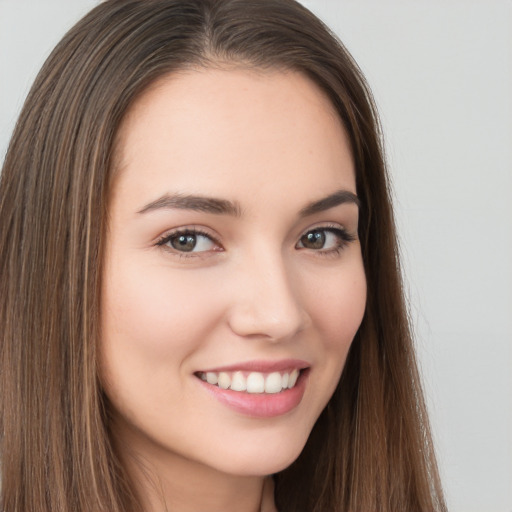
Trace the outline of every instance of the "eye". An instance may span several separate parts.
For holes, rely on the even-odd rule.
[[[188,229],[184,230],[178,230],[166,235],[155,244],[166,248],[173,252],[186,253],[200,253],[215,250],[220,248],[217,242],[208,234],[195,229]]]
[[[349,234],[345,229],[337,227],[321,227],[310,230],[301,236],[296,246],[297,248],[302,249],[302,248],[329,253],[334,251],[338,251],[351,241],[355,240],[355,237]]]

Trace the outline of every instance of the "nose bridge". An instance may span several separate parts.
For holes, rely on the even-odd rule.
[[[289,338],[304,328],[307,323],[307,315],[302,305],[298,284],[293,282],[293,270],[280,250],[268,250],[251,251],[239,262],[234,283],[236,290],[229,317],[229,322],[232,330],[237,334],[243,336],[263,337],[277,341]]]

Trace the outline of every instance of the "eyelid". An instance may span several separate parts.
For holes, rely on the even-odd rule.
[[[224,250],[223,245],[219,242],[218,237],[215,236],[205,228],[197,226],[180,226],[180,227],[169,230],[157,238],[153,246],[160,247],[165,250],[170,254],[182,258],[193,258],[204,257],[208,255],[212,252],[219,252]],[[180,235],[192,235],[205,237],[212,241],[217,247],[217,249],[202,251],[179,251],[167,245],[173,237],[179,236]]]
[[[298,249],[307,250],[320,255],[331,255],[335,253],[338,253],[350,243],[358,239],[357,234],[353,234],[346,228],[343,225],[335,223],[329,223],[323,224],[314,225],[301,232],[296,247]],[[312,249],[302,245],[302,247],[298,246],[301,242],[301,240],[305,235],[315,231],[322,231],[329,232],[340,238],[341,242],[333,248],[321,249]]]
[[[220,241],[218,236],[212,234],[210,230],[201,226],[192,225],[188,226],[182,226],[168,230],[156,239],[153,246],[160,247],[174,257],[185,258],[203,258],[211,256],[214,253],[222,252],[225,250]],[[319,255],[330,255],[338,253],[342,250],[351,242],[357,239],[357,235],[352,234],[341,224],[331,222],[311,226],[301,232],[295,247],[297,249],[306,250]],[[210,250],[196,251],[181,251],[167,245],[173,237],[190,234],[208,238],[216,247]],[[314,231],[322,231],[329,232],[339,238],[339,242],[335,247],[315,249],[299,245],[303,236]]]
[[[329,231],[342,232],[353,239],[354,236],[349,229],[342,224],[334,222],[327,222],[325,223],[318,223],[308,227],[307,229],[302,230],[299,236],[299,239],[306,234],[313,231],[323,231],[321,230]]]

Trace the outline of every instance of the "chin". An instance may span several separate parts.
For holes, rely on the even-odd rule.
[[[247,443],[241,446],[232,446],[230,450],[225,452],[222,462],[216,465],[221,471],[230,474],[242,476],[265,476],[277,473],[287,468],[298,458],[304,447],[309,436],[309,432],[298,435],[297,431],[294,435],[290,436],[282,433],[273,439],[266,439],[262,442],[257,442]]]

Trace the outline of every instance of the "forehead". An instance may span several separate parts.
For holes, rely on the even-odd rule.
[[[335,188],[355,191],[353,161],[346,133],[330,100],[313,82],[300,73],[277,71],[202,69],[168,75],[155,83],[133,104],[121,126],[118,137],[118,187],[125,188],[127,184],[140,195],[148,198],[152,195],[176,191],[183,193],[206,193],[218,196],[235,193],[250,196],[258,188],[268,188],[269,180],[279,187],[285,186],[288,192],[296,191],[321,196]]]

